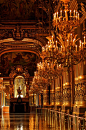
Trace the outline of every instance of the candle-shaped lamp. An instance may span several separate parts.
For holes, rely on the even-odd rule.
[[[57,40],[56,42],[56,49],[57,47]]]
[[[76,46],[76,53],[77,51],[77,44]]]
[[[57,13],[57,19],[58,17],[58,11]]]
[[[70,18],[71,16],[71,9],[70,11]]]
[[[78,21],[79,19],[79,12],[78,14]]]
[[[84,45],[85,43],[85,35],[84,37]]]

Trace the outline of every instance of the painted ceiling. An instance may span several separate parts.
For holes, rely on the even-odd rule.
[[[48,8],[47,7],[48,1],[46,0],[43,1],[43,4],[41,4],[41,0],[36,1],[38,0],[0,0],[0,19],[3,20],[34,20],[38,19],[39,16],[39,19],[42,18],[42,8],[43,10],[44,16],[43,14],[44,19],[47,19],[47,12]],[[43,9],[42,7],[43,5]]]
[[[13,66],[22,65],[23,68],[27,67],[28,69],[28,74],[29,72],[30,76],[33,76],[34,75],[34,71],[36,71],[36,66],[38,62],[38,56],[36,54],[29,52],[8,52],[10,53],[6,53],[1,56],[0,70],[2,71],[0,71],[2,76],[9,76],[9,75],[11,71],[11,69]]]

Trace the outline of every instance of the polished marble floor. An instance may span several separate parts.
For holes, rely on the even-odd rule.
[[[18,113],[20,114],[16,113],[10,114],[11,115],[4,113],[6,114],[1,115],[0,118],[0,130],[57,130],[57,123],[56,118],[52,118],[51,120],[50,116],[42,113]]]

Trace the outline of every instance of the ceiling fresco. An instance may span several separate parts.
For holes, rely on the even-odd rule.
[[[38,62],[39,59],[37,55],[30,52],[18,52],[20,53],[16,52],[8,52],[10,53],[6,53],[1,56],[0,70],[2,71],[0,71],[2,76],[9,76],[9,75],[11,71],[11,69],[13,66],[22,65],[23,68],[27,67],[28,68],[28,72],[30,75],[31,76],[35,75],[34,74],[35,69],[36,71],[36,66]]]
[[[44,17],[45,20],[47,17],[47,9],[48,11],[47,6],[48,1],[46,0],[43,1],[43,3],[42,5],[40,0],[39,1],[33,0],[0,0],[0,19],[3,20],[35,20],[41,17],[42,17],[42,9],[43,9]],[[43,8],[42,7],[43,5]]]

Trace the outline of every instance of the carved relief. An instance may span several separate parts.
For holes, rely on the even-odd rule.
[[[75,87],[75,101],[86,101],[86,97],[85,84],[83,83],[78,83],[80,84],[76,84]]]
[[[65,88],[67,87],[63,88],[63,101],[70,101],[71,99],[71,88]]]
[[[15,78],[15,76],[21,75],[25,77],[25,78],[29,78],[30,75],[29,74],[27,69],[25,68],[27,67],[23,68],[22,65],[18,65],[13,67],[12,68],[11,73],[9,75],[10,78]]]
[[[55,95],[55,101],[57,102],[61,102],[61,94],[60,90],[56,90]]]

